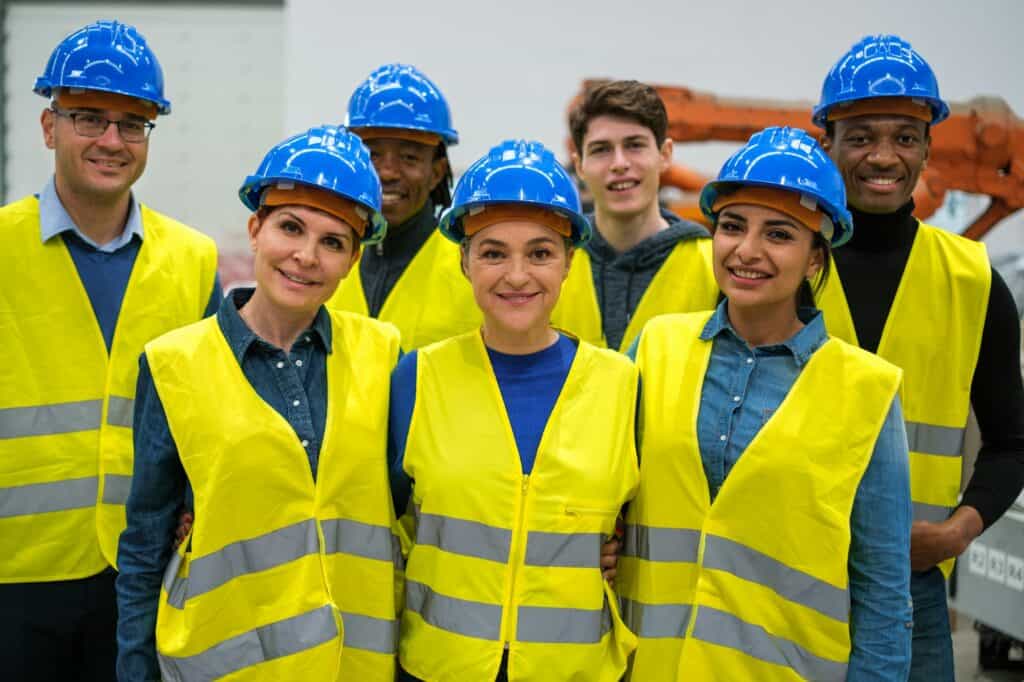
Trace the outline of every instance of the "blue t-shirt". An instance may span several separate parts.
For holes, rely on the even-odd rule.
[[[560,335],[555,343],[539,352],[523,355],[510,355],[486,348],[512,428],[524,475],[531,473],[540,441],[549,418],[564,384],[577,351],[577,343],[566,336]],[[392,491],[397,514],[401,514],[407,505],[412,482],[404,470],[404,453],[416,397],[417,353],[413,351],[401,359],[392,375],[388,457]]]

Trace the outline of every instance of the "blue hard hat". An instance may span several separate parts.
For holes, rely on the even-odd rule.
[[[254,174],[248,176],[239,191],[239,196],[243,204],[252,211],[259,210],[263,189],[272,186],[286,187],[290,184],[300,184],[324,190],[357,203],[369,211],[369,224],[361,243],[372,244],[381,241],[386,233],[387,222],[381,213],[382,193],[379,179],[370,159],[370,152],[358,137],[343,127],[323,125],[291,137],[276,145],[268,152]]]
[[[382,65],[371,73],[355,90],[349,99],[346,125],[350,128],[374,127],[414,130],[438,134],[449,147],[458,143],[458,133],[452,126],[450,109],[446,100],[434,82],[414,66],[397,63]]]
[[[33,92],[49,98],[58,88],[72,88],[109,92],[145,100],[156,105],[159,114],[166,115],[171,112],[171,103],[163,97],[164,83],[162,69],[153,51],[149,48],[145,39],[133,26],[114,21],[97,21],[78,30],[64,38],[53,51],[41,76],[36,79]]]
[[[571,240],[576,247],[590,240],[592,228],[581,212],[579,195],[574,182],[549,149],[538,141],[506,140],[493,148],[470,166],[462,176],[455,188],[451,207],[444,211],[440,218],[439,229],[450,240],[461,243],[465,237],[461,217],[472,209],[493,204],[525,204],[548,209],[569,219],[571,226]]]
[[[754,134],[746,144],[726,161],[716,179],[705,186],[700,194],[700,207],[705,216],[713,222],[716,218],[712,208],[719,196],[741,186],[756,186],[781,189],[799,193],[803,204],[809,208],[817,208],[831,220],[831,235],[826,227],[822,232],[834,248],[847,242],[852,235],[853,225],[852,217],[846,206],[845,186],[839,170],[813,137],[804,130],[786,127],[770,127]]]
[[[908,42],[895,35],[876,35],[862,38],[833,66],[823,82],[820,103],[813,109],[813,122],[820,127],[825,128],[828,112],[834,105],[858,100],[888,97],[906,97],[923,100],[932,109],[932,125],[945,120],[949,114],[949,107],[940,97],[937,80],[930,66]]]

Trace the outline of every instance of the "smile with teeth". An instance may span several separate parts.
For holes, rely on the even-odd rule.
[[[737,276],[746,279],[761,279],[769,277],[768,274],[756,271],[736,268],[731,268],[730,271]]]
[[[518,304],[528,302],[540,294],[536,293],[498,293],[497,295],[504,300],[511,303]]]
[[[896,184],[899,180],[899,178],[885,177],[868,177],[864,179],[867,183],[875,185],[884,185],[882,186],[892,185]]]
[[[122,161],[106,159],[108,160],[100,159],[89,159],[90,163],[106,168],[120,168],[126,164]]]
[[[635,180],[628,180],[624,181],[615,182],[608,184],[608,188],[613,191],[620,191],[627,190],[639,185],[639,181]]]
[[[300,284],[309,286],[317,283],[312,280],[307,280],[287,273],[282,270],[278,270],[284,277],[290,281]]]

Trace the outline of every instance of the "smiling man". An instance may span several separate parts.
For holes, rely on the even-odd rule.
[[[0,561],[0,669],[6,679],[59,680],[110,680],[114,678],[116,610],[113,567],[133,470],[132,429],[137,362],[144,344],[164,332],[195,321],[214,309],[220,297],[216,277],[216,249],[211,239],[138,203],[130,190],[148,163],[148,138],[157,116],[170,113],[170,104],[163,96],[163,75],[156,57],[133,26],[103,20],[72,33],[55,48],[34,91],[52,100],[40,117],[44,143],[54,154],[55,172],[39,193],[0,208],[0,345],[8,356],[0,375]]]
[[[834,252],[836,271],[818,298],[830,333],[884,357],[904,370],[904,411],[910,448],[911,492],[915,516],[911,536],[911,590],[914,608],[911,680],[935,682],[955,679],[944,575],[948,577],[955,558],[1011,505],[1024,484],[1024,391],[1021,380],[1019,319],[1008,287],[990,264],[984,246],[914,219],[912,193],[928,158],[931,126],[941,123],[949,113],[929,64],[905,41],[891,34],[863,38],[836,63],[826,78],[813,121],[826,130],[821,142],[843,174],[855,227],[851,242]],[[961,453],[969,409],[974,408],[983,441],[971,479],[961,495]]]
[[[593,196],[595,211],[589,218],[596,229],[593,238],[577,253],[559,303],[552,316],[552,324],[589,342],[621,350],[628,348],[648,319],[659,314],[714,309],[718,290],[712,273],[709,235],[702,226],[682,219],[659,206],[660,175],[672,164],[672,141],[666,137],[667,116],[663,102],[652,87],[636,81],[612,81],[585,92],[582,104],[570,114],[570,127],[575,149],[573,160],[577,172]]]
[[[447,102],[438,88],[427,76],[413,66],[395,63],[381,66],[356,88],[349,101],[347,125],[367,144],[383,188],[382,211],[389,224],[386,240],[364,253],[359,265],[341,284],[328,306],[367,315],[396,324],[402,334],[402,348],[407,351],[478,327],[482,321],[469,286],[459,269],[459,251],[436,231],[437,214],[450,204],[451,173],[446,148],[459,142]]]

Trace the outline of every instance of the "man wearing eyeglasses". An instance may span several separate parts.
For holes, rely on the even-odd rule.
[[[154,119],[171,111],[163,93],[163,75],[155,56],[134,27],[103,20],[72,33],[56,47],[34,91],[52,100],[40,117],[44,142],[54,152],[55,170],[40,192],[0,208],[0,345],[6,356],[0,367],[0,666],[4,679],[61,680],[112,680],[115,676],[117,610],[114,589],[117,542],[125,523],[124,505],[131,487],[133,410],[138,359],[144,344],[167,331],[193,322],[214,311],[221,292],[216,277],[216,249],[211,239],[137,202],[130,190],[145,168]],[[146,532],[170,534],[173,530],[153,527]]]

